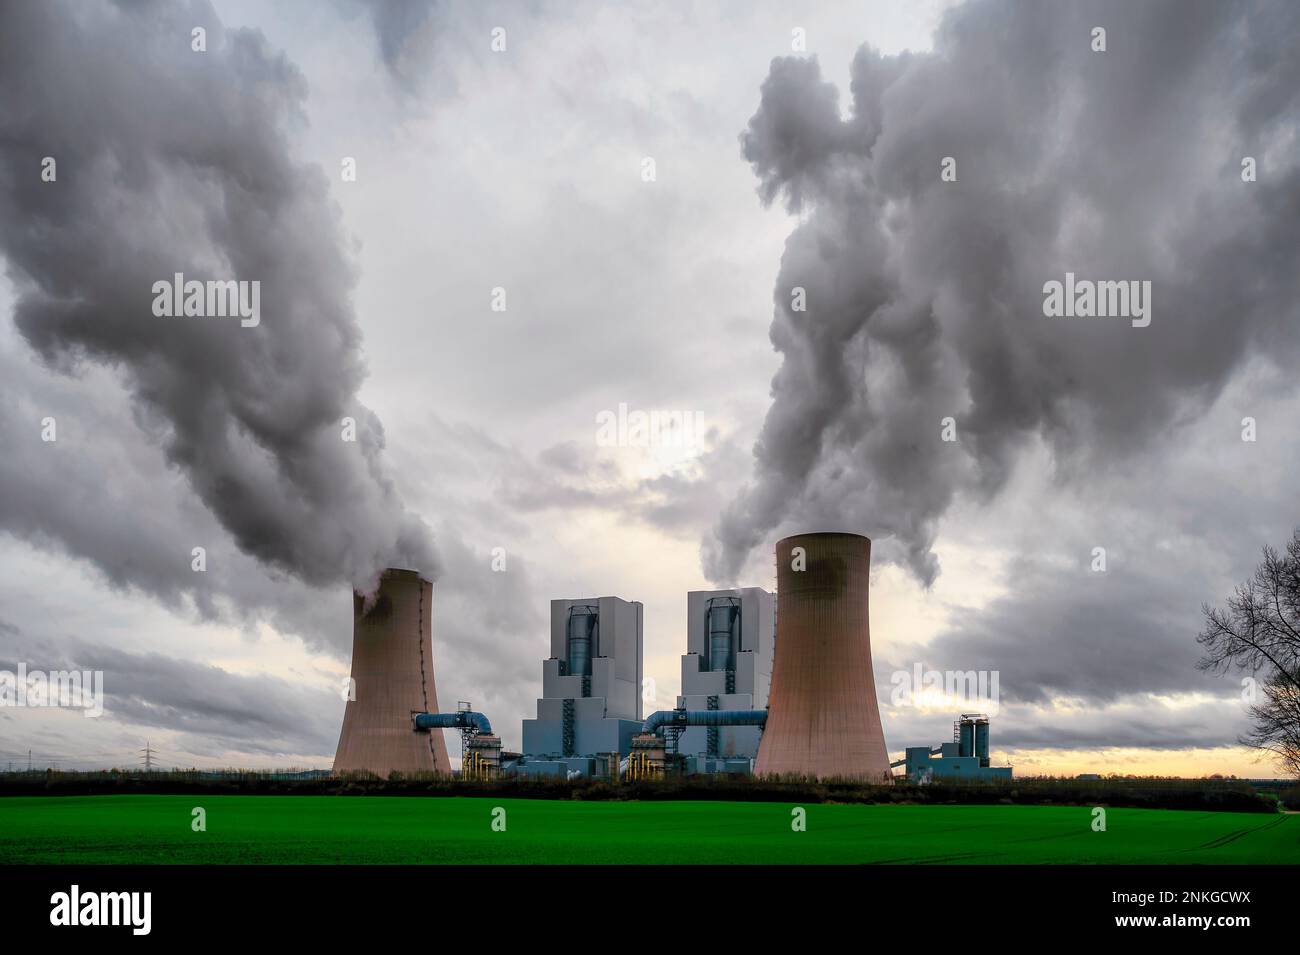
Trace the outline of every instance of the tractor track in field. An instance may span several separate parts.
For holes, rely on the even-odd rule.
[[[933,856],[909,856],[875,860],[863,863],[865,865],[885,865],[902,863],[922,865],[948,862],[956,860],[984,857],[988,853],[974,852],[956,854]]]
[[[1220,848],[1251,834],[1265,831],[1276,827],[1286,821],[1284,817],[1280,817],[1273,821],[1256,827],[1239,829],[1197,847],[1195,849],[1213,849]]]

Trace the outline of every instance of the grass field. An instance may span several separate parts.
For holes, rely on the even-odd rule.
[[[507,799],[281,796],[122,796],[0,798],[0,863],[621,863],[644,864],[744,863],[1300,863],[1300,816],[1140,809],[1108,809],[1106,832],[1094,832],[1090,807],[988,806],[807,805],[807,831],[791,831],[791,805],[775,803],[703,802],[589,802]],[[506,832],[491,830],[492,812],[497,805],[506,809]],[[192,808],[206,809],[206,832],[191,831]]]

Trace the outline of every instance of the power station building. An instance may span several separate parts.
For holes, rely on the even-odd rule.
[[[676,704],[681,711],[757,711],[767,707],[770,686],[776,623],[774,594],[760,588],[751,587],[730,590],[689,592],[687,596],[687,652],[681,658],[681,693]],[[680,732],[676,750],[687,759],[687,772],[752,772],[752,759],[757,755],[762,729],[756,725],[689,726]]]
[[[619,754],[630,752],[632,736],[642,728],[643,605],[609,596],[597,598],[551,601],[551,656],[543,661],[543,697],[537,700],[537,718],[523,720],[522,747],[525,758],[513,768],[525,773],[590,775],[609,771],[611,761],[616,767]]]
[[[534,718],[522,721],[522,754],[505,753],[487,717],[466,705],[446,714],[438,708],[432,656],[432,584],[413,570],[386,569],[374,595],[353,594],[352,684],[334,762],[334,772],[367,771],[378,775],[452,772],[442,732],[460,731],[465,775],[482,779],[499,774],[646,778],[670,771],[891,781],[891,768],[905,764],[907,780],[916,784],[941,779],[1002,780],[1011,778],[1011,768],[990,766],[988,717],[964,713],[954,727],[954,741],[935,747],[907,747],[904,759],[890,764],[883,733],[872,664],[869,622],[870,539],[852,533],[814,533],[788,537],[777,543],[777,595],[757,587],[691,592],[687,595],[686,653],[681,656],[681,690],[675,709],[643,714],[643,604],[611,596],[551,601],[550,654],[542,663],[542,691]]]

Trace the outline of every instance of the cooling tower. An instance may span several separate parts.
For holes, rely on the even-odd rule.
[[[432,584],[411,570],[387,569],[368,608],[364,595],[354,592],[354,631],[351,675],[354,681],[354,698],[348,700],[333,768],[335,772],[368,770],[384,777],[396,770],[404,774],[433,771],[450,774],[450,763],[441,732],[416,732],[412,726],[411,713],[438,713],[431,647],[431,618]]]
[[[778,591],[776,644],[767,722],[755,764],[755,775],[794,774],[823,778],[848,777],[877,781],[889,778],[890,772],[872,669],[868,608],[870,539],[847,533],[812,533],[785,538],[776,545]]]

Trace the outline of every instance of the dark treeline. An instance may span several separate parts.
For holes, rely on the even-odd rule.
[[[233,771],[222,773],[189,771],[76,773],[46,772],[0,774],[0,796],[43,795],[180,794],[440,796],[495,796],[506,798],[601,800],[717,800],[875,804],[963,804],[1076,805],[1222,811],[1277,812],[1279,800],[1290,808],[1300,808],[1300,786],[1281,784],[1263,790],[1245,780],[1112,777],[1096,780],[1030,776],[1009,782],[870,785],[857,781],[812,781],[804,779],[756,779],[745,777],[671,777],[649,781],[504,777],[490,780],[467,780],[430,774],[410,778],[396,774],[386,779],[366,774],[331,775]]]

